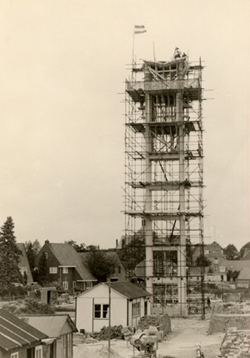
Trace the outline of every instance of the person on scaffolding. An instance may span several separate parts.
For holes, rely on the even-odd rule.
[[[174,59],[178,59],[181,58],[181,53],[179,49],[179,48],[176,47],[175,50],[174,55]]]

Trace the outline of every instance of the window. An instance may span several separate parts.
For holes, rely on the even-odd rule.
[[[42,346],[38,346],[36,347],[35,348],[35,358],[42,358],[43,357],[42,352]]]
[[[92,286],[92,282],[86,282],[86,288],[91,288]]]
[[[45,252],[45,258],[48,259],[48,254],[49,253]]]
[[[209,250],[205,250],[204,254],[205,252],[205,255],[209,255]]]
[[[218,264],[218,258],[214,258],[214,264]]]
[[[136,317],[140,316],[140,302],[134,302],[136,303],[132,303],[132,316],[133,318]]]
[[[63,274],[68,274],[68,267],[63,267]]]
[[[73,281],[73,287],[76,287],[76,281]]]
[[[19,358],[19,354],[17,351],[16,353],[12,353],[10,357],[11,358]]]
[[[220,267],[220,272],[225,272],[225,267],[221,266]]]
[[[63,284],[63,288],[66,290],[68,290],[68,281],[63,281],[62,284]]]
[[[107,319],[109,315],[109,305],[107,304],[95,304],[95,308],[94,317],[97,318],[103,319]]]
[[[57,274],[57,267],[50,267],[49,270],[50,274]]]

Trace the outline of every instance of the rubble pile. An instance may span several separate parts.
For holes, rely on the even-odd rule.
[[[163,332],[163,336],[166,337],[171,331],[171,324],[170,317],[165,313],[166,314],[157,315],[143,316],[140,320],[138,324],[138,329],[141,329],[142,331],[149,328],[150,326],[157,327],[158,330]]]
[[[208,333],[210,335],[216,333],[222,332],[226,332],[228,328],[232,327],[236,327],[236,328],[241,330],[245,330],[249,329],[250,325],[250,314],[246,314],[240,313],[242,314],[213,314],[211,318]]]
[[[120,325],[118,326],[114,326],[110,327],[110,334],[109,331],[109,327],[104,326],[100,331],[100,332],[93,333],[92,332],[91,337],[100,341],[104,340],[113,339],[119,339],[124,340],[124,336],[122,331],[123,327],[124,326]]]
[[[226,358],[234,357],[241,358],[249,358],[250,356],[250,330],[239,330],[238,331],[236,327],[232,327],[227,330],[227,332],[220,347],[221,353],[221,357]]]
[[[217,304],[212,306],[212,313],[221,314],[228,314],[226,313],[233,314],[239,314],[243,313],[244,309],[244,305],[242,304],[237,304],[230,302],[232,303],[217,303]]]

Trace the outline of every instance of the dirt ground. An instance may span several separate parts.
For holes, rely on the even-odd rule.
[[[219,352],[219,348],[225,333],[219,333],[208,336],[207,333],[209,325],[209,319],[202,320],[198,317],[192,317],[187,319],[175,318],[171,319],[172,332],[170,333],[165,341],[159,343],[157,353],[157,357],[159,358],[167,355],[176,358],[195,358],[195,346],[197,343],[201,343],[202,349],[206,358],[216,358]],[[108,342],[104,341],[93,344],[80,344],[74,347],[74,358],[104,358],[108,357]],[[129,342],[118,340],[112,340],[110,344],[111,350],[110,358],[123,358],[140,357],[139,352],[133,349]]]

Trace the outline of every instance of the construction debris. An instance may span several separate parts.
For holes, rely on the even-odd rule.
[[[250,314],[216,314],[211,317],[211,319],[208,332],[209,335],[220,332],[225,332],[231,327],[237,327],[238,329],[242,329],[244,330],[249,329],[250,325]]]
[[[171,324],[170,317],[165,313],[166,314],[145,316],[141,318],[138,324],[138,328],[142,330],[148,329],[150,326],[157,327],[158,331],[162,331],[163,333],[163,338],[165,338],[171,331]]]
[[[239,330],[238,331],[236,327],[230,327],[232,328],[228,328],[227,332],[224,338],[220,348],[221,352],[221,357],[230,357],[245,358],[250,357],[250,330]]]
[[[99,332],[91,334],[91,337],[100,341],[111,339],[119,339],[124,340],[124,335],[122,331],[123,327],[124,326],[121,325],[117,326],[113,326],[109,328],[109,327],[104,326]]]

